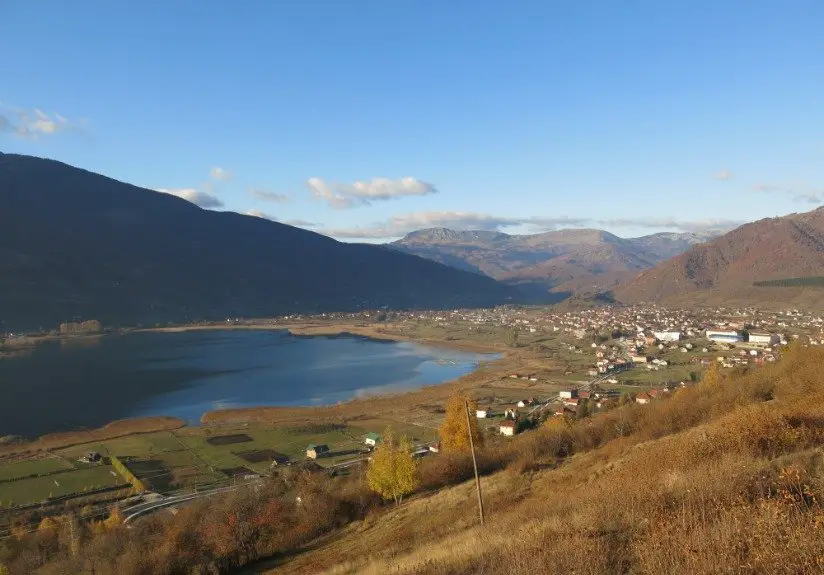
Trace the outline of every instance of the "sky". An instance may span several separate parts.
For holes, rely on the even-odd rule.
[[[48,157],[147,188],[181,196],[206,209],[229,210],[300,226],[346,241],[389,241],[416,229],[441,226],[528,234],[568,227],[597,227],[627,238],[662,231],[725,230],[754,219],[810,210],[824,203],[824,6],[820,0],[496,0],[193,0],[121,2],[106,0],[0,0],[0,151]]]

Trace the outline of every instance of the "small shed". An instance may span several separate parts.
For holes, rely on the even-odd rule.
[[[330,452],[330,448],[324,444],[312,444],[307,447],[306,452],[306,456],[311,459],[315,459],[327,456]]]
[[[382,438],[379,434],[373,432],[369,432],[365,434],[364,443],[369,446],[373,447],[380,443]]]

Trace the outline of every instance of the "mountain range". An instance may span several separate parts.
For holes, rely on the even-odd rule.
[[[605,294],[621,303],[651,301],[674,304],[794,302],[804,306],[824,304],[824,247],[824,209],[748,223],[726,234],[662,233],[626,239],[598,229],[568,229],[530,235],[511,235],[495,231],[458,231],[442,228],[419,230],[387,245],[341,243],[326,236],[254,216],[205,210],[181,198],[125,183],[52,160],[0,153],[0,332],[53,326],[62,321],[97,318],[107,325],[128,325],[387,307],[406,309],[476,307],[523,301],[527,295],[560,299],[567,295]],[[815,285],[794,285],[798,278],[814,279]]]
[[[459,231],[443,228],[434,228],[413,232],[389,245],[396,249],[466,270],[480,273],[511,284],[529,284],[558,292],[606,291],[665,260],[682,253],[695,245],[709,240],[718,235],[713,233],[659,233],[636,238],[622,238],[605,231],[594,229],[566,229],[531,235],[512,235],[491,231]]]
[[[398,308],[438,308],[492,305],[512,300],[514,290],[488,277],[450,267],[382,246],[342,243],[316,233],[252,216],[205,210],[175,196],[131,185],[55,161],[20,155],[0,153],[0,332],[54,325],[61,321],[96,318],[108,325],[137,324],[307,312],[340,311],[387,306]]]

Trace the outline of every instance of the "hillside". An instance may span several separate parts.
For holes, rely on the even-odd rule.
[[[809,212],[762,220],[744,225],[707,243],[695,246],[684,253],[642,273],[615,291],[616,299],[627,303],[642,301],[675,302],[715,302],[734,299],[741,302],[784,301],[800,298],[806,301],[824,300],[824,292],[818,288],[778,287],[754,287],[754,283],[759,282],[824,275],[824,207]]]
[[[457,270],[381,246],[341,243],[319,234],[256,217],[205,210],[177,197],[141,188],[51,160],[2,153],[0,167],[0,331],[53,326],[65,320],[95,318],[108,325],[190,320],[388,306],[399,308],[481,306],[497,304],[511,296],[511,289],[485,277]]]
[[[440,227],[414,232],[389,245],[397,249],[462,269],[479,273],[513,284],[531,284],[556,291],[587,292],[607,290],[662,261],[680,253],[713,236],[706,234],[678,233],[661,233],[635,238],[621,238],[605,231],[592,229],[566,229],[531,235],[512,235],[489,231],[456,231]]]

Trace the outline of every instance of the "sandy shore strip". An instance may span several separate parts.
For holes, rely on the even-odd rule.
[[[324,324],[302,323],[300,324],[233,324],[223,325],[219,324],[209,325],[178,326],[130,330],[131,333],[141,332],[162,333],[178,333],[192,331],[227,330],[287,330],[291,335],[308,337],[315,336],[344,336],[349,335],[381,340],[410,342],[429,346],[481,353],[506,353],[506,348],[492,345],[461,341],[449,341],[419,338],[387,330],[385,326],[377,324],[360,325],[346,324]]]

